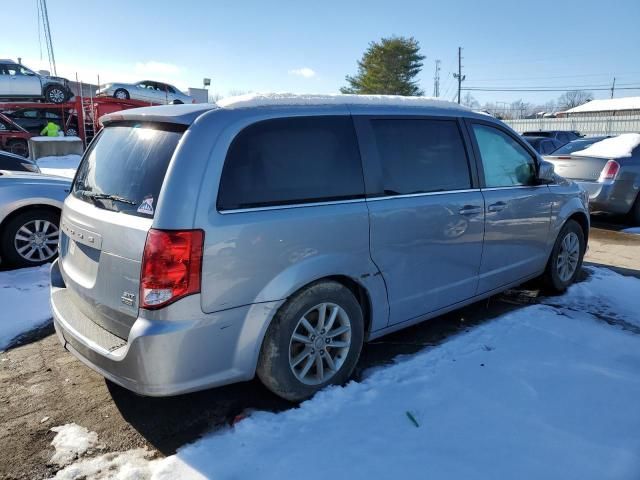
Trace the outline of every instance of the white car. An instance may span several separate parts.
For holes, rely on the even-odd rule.
[[[68,101],[73,95],[70,89],[68,80],[60,77],[41,75],[18,63],[12,60],[6,59],[0,59],[0,99],[35,99],[39,100],[43,99],[48,102],[59,104]]]
[[[121,83],[110,83],[100,86],[96,94],[98,96],[109,96],[123,100],[130,99],[138,100],[158,104],[186,104],[195,103],[195,99],[183,93],[176,87],[168,84],[149,80],[145,80],[133,84]]]

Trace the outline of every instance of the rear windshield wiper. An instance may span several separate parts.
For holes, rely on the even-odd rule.
[[[132,205],[136,205],[138,203],[124,197],[118,195],[99,193],[95,193],[88,191],[84,190],[80,190],[78,193],[84,198],[92,200],[109,200],[113,201]]]

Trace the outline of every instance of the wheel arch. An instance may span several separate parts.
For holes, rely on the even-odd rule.
[[[569,220],[573,220],[577,222],[580,226],[583,232],[585,243],[589,243],[588,242],[590,227],[590,222],[588,216],[584,212],[580,211],[576,211],[568,217],[565,221],[563,225],[567,223]]]
[[[60,215],[62,210],[61,206],[57,206],[52,204],[44,203],[35,203],[23,205],[13,210],[8,214],[4,218],[0,219],[0,233],[1,235],[7,223],[11,221],[14,218],[21,214],[31,210],[47,210]]]

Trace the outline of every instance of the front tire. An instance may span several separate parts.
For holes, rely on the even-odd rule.
[[[130,99],[130,95],[128,91],[126,89],[122,89],[120,88],[115,91],[113,97],[122,100],[126,100]]]
[[[58,254],[59,226],[60,214],[49,209],[32,209],[21,213],[9,220],[0,233],[0,255],[3,264],[18,268],[42,265],[52,261]]]
[[[554,293],[562,293],[575,281],[581,269],[586,248],[585,236],[581,226],[575,220],[568,220],[562,228],[557,238],[550,256],[544,276],[545,285]]]
[[[45,98],[48,102],[58,104],[64,103],[68,98],[68,94],[64,87],[57,85],[51,85],[46,88],[45,93]]]
[[[345,383],[353,372],[361,351],[364,338],[364,323],[362,309],[352,292],[341,284],[334,281],[322,281],[311,285],[293,296],[281,307],[267,330],[259,356],[257,374],[264,385],[275,394],[290,401],[302,401],[328,385]]]

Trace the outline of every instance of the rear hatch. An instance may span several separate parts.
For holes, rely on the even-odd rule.
[[[574,180],[580,181],[597,182],[606,164],[609,159],[605,158],[574,155],[564,155],[562,156],[544,156],[545,160],[553,163],[557,174],[563,177]]]
[[[132,122],[110,123],[102,130],[85,155],[78,169],[71,193],[65,202],[61,222],[60,255],[59,263],[69,301],[82,313],[105,329],[125,340],[138,314],[138,297],[141,263],[147,234],[152,224],[155,209],[169,163],[186,127],[167,124]]]

